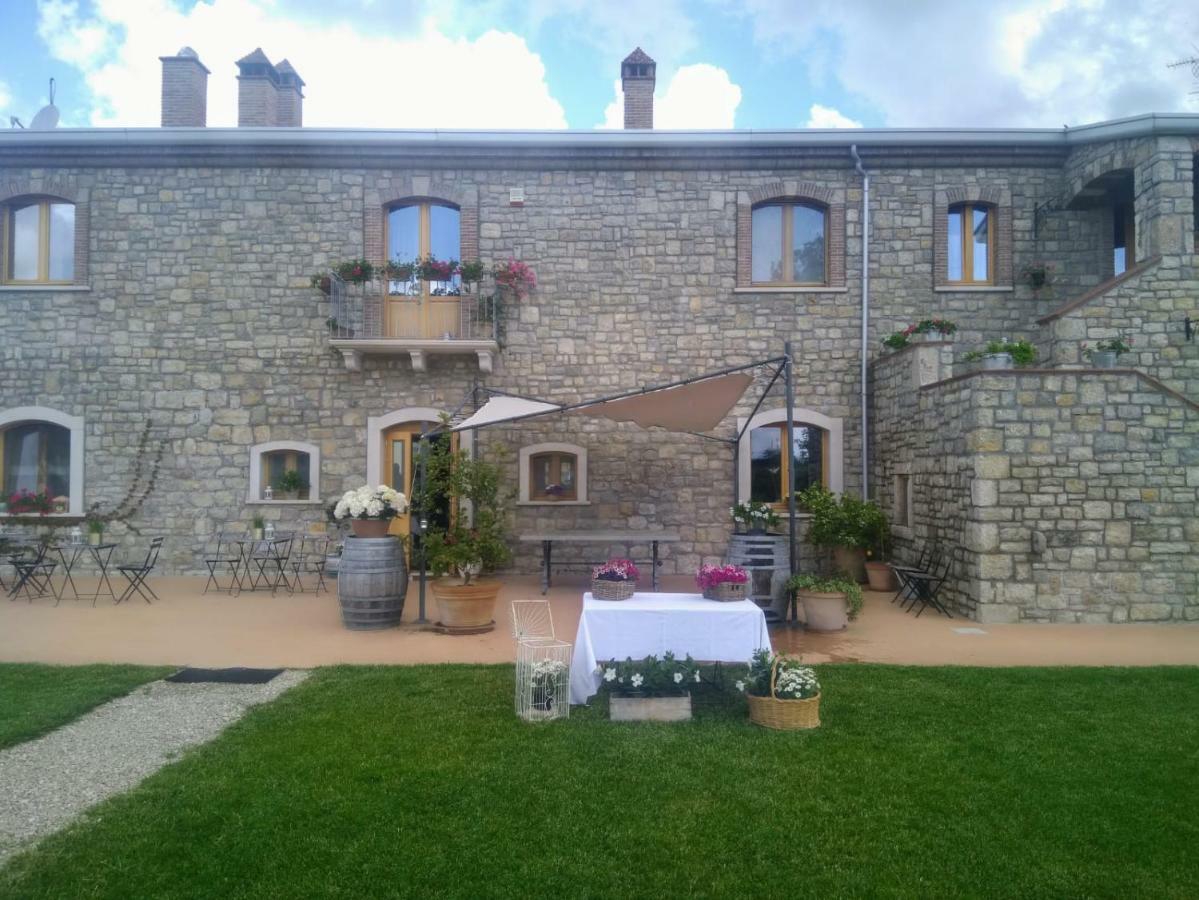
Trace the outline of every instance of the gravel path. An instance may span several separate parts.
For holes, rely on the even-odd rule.
[[[75,721],[43,737],[0,751],[0,866],[16,852],[64,826],[90,806],[135,786],[188,748],[209,741],[242,716],[252,706],[272,700],[307,678],[308,672],[288,670],[266,684],[173,684],[158,680],[99,707]]]

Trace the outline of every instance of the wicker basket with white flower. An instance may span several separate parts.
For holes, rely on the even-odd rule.
[[[355,538],[381,538],[387,535],[391,519],[406,512],[408,508],[408,501],[404,494],[384,485],[373,487],[365,485],[355,490],[346,491],[334,507],[333,515],[336,520],[350,519]]]
[[[769,650],[759,649],[753,656],[746,680],[736,682],[736,687],[747,694],[750,720],[756,724],[776,730],[798,730],[820,727],[819,706],[821,691],[817,676],[813,668],[801,665],[799,658],[773,655]]]
[[[592,579],[592,596],[597,600],[620,601],[629,599],[636,592],[636,581],[640,572],[631,560],[616,558],[593,568]]]

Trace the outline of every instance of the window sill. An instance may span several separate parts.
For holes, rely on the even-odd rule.
[[[554,501],[532,500],[521,500],[516,502],[516,506],[554,507],[568,507],[591,506],[590,500]]]
[[[318,506],[324,502],[318,499],[314,500],[295,500],[273,499],[269,500],[261,499],[251,499],[246,501],[246,505],[279,506]]]
[[[1015,291],[1013,286],[975,285],[939,285],[934,287],[934,292],[941,293],[1007,293]]]
[[[733,294],[809,294],[832,293],[848,293],[848,286],[833,287],[829,286],[769,286],[751,287],[740,286],[734,288]]]
[[[0,284],[0,292],[91,292],[91,285],[66,284],[32,284]]]

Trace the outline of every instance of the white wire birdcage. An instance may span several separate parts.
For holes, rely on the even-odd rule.
[[[570,668],[572,648],[571,643],[550,639],[538,639],[517,641],[517,652],[515,709],[518,716],[527,721],[544,721],[569,717]]]
[[[542,600],[518,600],[511,603],[512,617],[512,635],[515,640],[519,641],[555,640],[555,634],[549,602]]]

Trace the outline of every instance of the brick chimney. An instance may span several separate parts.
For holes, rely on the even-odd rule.
[[[195,51],[186,45],[174,56],[160,56],[162,66],[161,127],[206,127],[206,99],[209,70],[201,63]]]
[[[622,63],[621,70],[622,86],[624,98],[624,129],[653,129],[653,98],[656,80],[656,63],[638,46]]]
[[[238,71],[238,126],[275,126],[278,122],[279,73],[260,48],[256,48],[252,53],[237,61]]]
[[[275,67],[279,77],[277,101],[277,120],[275,124],[281,127],[302,127],[302,110],[303,96],[302,89],[305,83],[288,60],[284,59]]]

